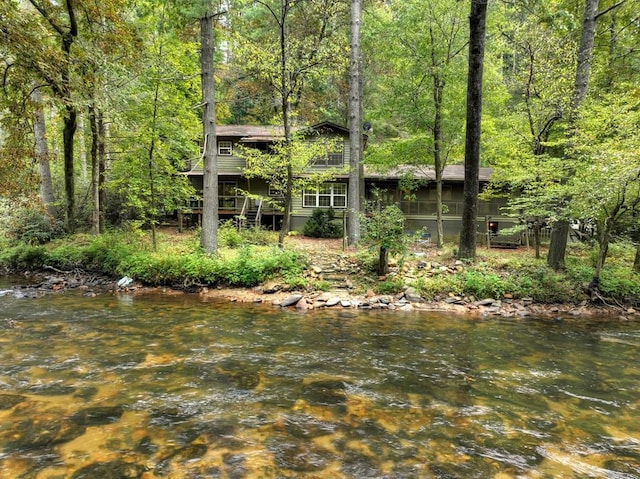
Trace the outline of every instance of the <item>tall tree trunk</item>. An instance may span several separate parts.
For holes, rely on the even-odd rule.
[[[472,0],[470,16],[469,63],[468,69],[466,130],[465,151],[465,177],[464,184],[462,222],[458,257],[468,259],[475,259],[476,253],[476,238],[479,184],[480,150],[482,107],[482,90],[487,4],[487,0]]]
[[[50,168],[48,148],[46,134],[46,126],[41,94],[38,88],[34,88],[31,94],[31,98],[34,105],[34,125],[35,147],[35,154],[38,166],[40,179],[40,193],[41,199],[51,220],[55,220],[57,216],[57,212],[55,206],[55,198]]]
[[[576,74],[569,119],[569,135],[573,135],[574,124],[580,107],[587,95],[595,35],[598,12],[598,0],[586,0],[581,37],[578,50]],[[553,227],[547,259],[547,264],[554,270],[563,269],[569,232],[569,220],[563,219],[556,222]]]
[[[68,104],[65,109],[63,121],[63,141],[64,163],[64,176],[66,203],[66,228],[67,232],[71,233],[75,232],[75,186],[74,163],[74,138],[76,127],[77,112],[74,105]]]
[[[362,152],[362,133],[363,129],[361,83],[361,61],[360,38],[360,28],[362,16],[361,6],[361,0],[351,0],[351,40],[349,74],[349,85],[350,89],[349,102],[350,154],[349,171],[348,208],[348,243],[353,246],[360,241],[360,201],[361,197],[360,186],[360,171]]]
[[[107,156],[106,151],[106,145],[107,137],[103,111],[98,107],[97,117],[98,137],[98,168],[99,172],[98,179],[98,221],[99,219],[98,228],[99,233],[105,233],[105,210],[107,205],[105,184],[106,178],[106,160]]]
[[[88,174],[87,155],[85,139],[85,128],[84,117],[81,112],[78,117],[78,132],[79,160],[80,176],[83,185],[87,183],[88,178]]]
[[[202,223],[201,246],[207,254],[216,254],[218,246],[217,234],[218,224],[218,182],[216,144],[216,115],[214,89],[214,69],[213,56],[214,52],[213,41],[213,21],[214,17],[210,0],[204,0],[206,4],[206,9],[200,20],[201,46],[201,72],[203,112],[202,118],[204,138],[204,145],[203,166],[204,170],[203,181],[203,210]]]
[[[289,0],[281,0],[281,14],[279,22],[280,32],[280,83],[281,105],[283,121],[285,149],[287,157],[287,171],[286,190],[284,193],[284,209],[282,226],[279,233],[278,244],[281,249],[284,245],[284,240],[290,230],[291,212],[293,191],[293,179],[292,152],[290,148],[291,140],[290,110],[289,99],[289,90],[287,70],[287,65],[288,59],[286,53],[286,32],[287,18],[289,11]]]
[[[434,88],[433,92],[434,106],[435,111],[434,116],[433,132],[434,148],[434,165],[436,181],[436,212],[437,234],[437,248],[443,248],[443,202],[442,193],[444,162],[442,156],[443,133],[442,130],[442,106],[444,82],[437,73],[433,77]]]
[[[88,112],[91,137],[91,147],[90,151],[91,165],[91,183],[93,203],[92,218],[92,232],[95,236],[100,233],[100,219],[99,215],[100,207],[99,180],[99,169],[98,148],[99,136],[95,103],[92,99],[88,106]]]
[[[633,266],[633,271],[636,273],[640,273],[640,242],[639,240],[636,244],[636,248]]]

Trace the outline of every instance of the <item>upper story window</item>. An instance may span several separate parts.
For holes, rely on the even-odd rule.
[[[221,156],[230,156],[233,154],[233,150],[232,143],[231,141],[219,141],[218,144],[218,155]]]
[[[313,166],[330,167],[340,167],[344,165],[344,150],[341,146],[334,151],[328,151],[325,156],[319,157],[314,159],[312,164]]]

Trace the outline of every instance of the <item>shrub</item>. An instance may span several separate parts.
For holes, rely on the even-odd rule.
[[[22,243],[14,247],[5,250],[0,257],[0,261],[11,268],[22,269],[38,269],[43,267],[47,262],[48,258],[47,251],[44,246],[38,245],[31,245]]]
[[[335,213],[333,209],[325,209],[317,208],[313,210],[311,217],[305,223],[303,231],[304,235],[312,237],[323,238],[337,238],[342,237],[343,233],[342,223],[338,220],[335,219]]]
[[[62,225],[47,215],[43,210],[27,206],[17,208],[13,213],[12,221],[10,221],[8,234],[17,241],[29,244],[45,244],[63,233]]]
[[[394,294],[398,293],[403,290],[405,285],[403,280],[399,278],[389,278],[382,281],[378,282],[374,289],[377,294]]]
[[[218,229],[218,242],[220,246],[231,248],[236,248],[240,246],[243,242],[243,238],[237,228],[230,219],[221,223]]]

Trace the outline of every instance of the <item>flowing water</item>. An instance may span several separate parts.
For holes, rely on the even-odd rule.
[[[640,322],[568,319],[542,320],[491,319],[479,320],[424,312],[284,311],[270,306],[221,304],[194,297],[103,295],[91,298],[71,293],[24,299],[0,292],[0,479],[213,478],[358,478],[640,478]]]

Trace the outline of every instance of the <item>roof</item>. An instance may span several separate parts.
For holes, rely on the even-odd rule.
[[[283,129],[281,126],[245,125],[218,125],[216,128],[216,136],[221,137],[239,137],[243,142],[258,141],[270,141],[283,136]]]
[[[216,137],[232,137],[239,138],[241,142],[269,142],[284,137],[284,128],[280,125],[218,125],[216,128]],[[292,129],[295,131],[300,131],[307,133],[318,131],[323,132],[329,131],[349,135],[349,130],[335,123],[325,121],[306,127]]]
[[[399,179],[411,173],[418,179],[426,179],[435,181],[435,168],[431,166],[402,165],[388,170],[374,170],[368,167],[365,176],[370,179]],[[443,173],[443,180],[448,181],[463,182],[465,176],[464,171],[465,169],[462,163],[457,165],[450,165],[445,167]],[[481,167],[479,173],[479,181],[486,182],[490,180],[493,170],[492,168],[485,167]]]

